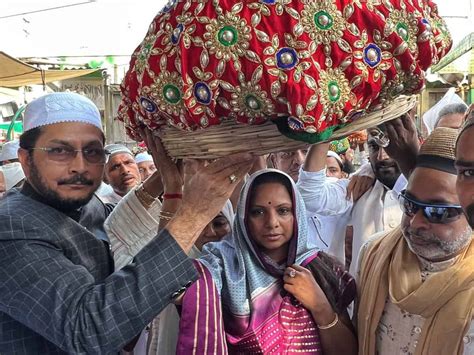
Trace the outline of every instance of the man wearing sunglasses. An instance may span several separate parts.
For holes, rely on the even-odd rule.
[[[472,321],[474,298],[474,287],[472,230],[462,212],[456,189],[456,172],[454,166],[457,131],[449,128],[436,128],[422,146],[417,157],[416,167],[410,176],[407,187],[398,197],[403,214],[401,226],[391,232],[376,236],[365,244],[360,255],[358,322],[359,354],[391,354],[408,353],[431,354],[474,354],[474,327]]]
[[[25,112],[24,132],[20,139],[19,159],[26,175],[26,181],[22,189],[12,189],[0,202],[0,354],[63,354],[67,353],[98,354],[116,353],[133,338],[169,303],[186,290],[197,277],[192,261],[186,255],[203,229],[221,209],[234,187],[243,177],[254,163],[250,155],[230,156],[199,169],[184,184],[186,198],[163,230],[145,246],[136,250],[131,264],[115,273],[108,237],[104,230],[104,221],[112,207],[101,202],[94,193],[101,183],[107,154],[99,111],[89,99],[74,93],[53,93],[41,97],[28,105]],[[156,187],[149,184],[150,178],[137,189],[136,208],[144,208],[148,203],[158,205]],[[128,239],[124,243],[136,249]]]

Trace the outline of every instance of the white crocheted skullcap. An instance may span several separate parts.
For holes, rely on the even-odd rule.
[[[1,150],[0,155],[0,162],[1,162],[9,160],[18,159],[19,140],[15,140],[7,142],[2,146]]]
[[[335,152],[331,150],[328,150],[327,155],[327,157],[332,157],[336,159],[342,166],[343,164],[343,162],[340,156]]]
[[[110,154],[109,158],[117,154],[125,153],[131,155],[133,158],[133,154],[125,145],[119,144],[109,144],[104,147],[104,149],[110,153]]]
[[[58,92],[45,95],[29,103],[26,108],[24,118],[24,132],[39,127],[57,123],[70,122],[78,122],[90,124],[98,128],[102,131],[102,125],[99,111],[95,104],[90,99],[76,93],[68,92]]]
[[[19,182],[25,178],[25,177],[21,164],[18,162],[13,162],[15,163],[8,164],[1,167],[1,171],[3,172],[5,183],[5,187],[7,191],[16,186]]]
[[[150,154],[146,152],[144,152],[137,154],[135,157],[135,162],[138,164],[144,162],[153,162],[153,158]]]

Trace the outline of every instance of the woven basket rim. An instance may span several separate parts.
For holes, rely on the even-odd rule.
[[[290,151],[309,147],[309,143],[293,140],[282,135],[278,130],[276,124],[268,121],[260,125],[247,125],[238,123],[232,120],[225,120],[219,125],[196,131],[183,131],[171,126],[166,127],[158,132],[169,155],[176,158],[214,159],[242,152],[249,152],[259,155],[282,151]],[[345,137],[354,132],[372,127],[399,117],[412,109],[417,103],[416,95],[410,96],[400,96],[385,107],[366,113],[355,121],[340,129],[335,131],[327,141],[331,141]]]

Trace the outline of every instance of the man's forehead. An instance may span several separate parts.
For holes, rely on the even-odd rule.
[[[109,157],[109,163],[113,163],[115,162],[132,160],[134,162],[133,156],[128,153],[124,152],[120,153],[117,153]]]
[[[423,167],[417,167],[410,176],[407,187],[407,192],[414,197],[425,202],[442,203],[460,203],[456,191],[456,175],[434,169]]]
[[[55,140],[67,142],[88,142],[97,140],[101,142],[103,141],[103,133],[96,127],[89,124],[82,123],[76,122],[69,122],[65,123],[60,123],[48,125],[41,128],[41,134],[39,138],[41,141],[41,139],[49,141]]]
[[[456,147],[456,163],[459,163],[459,161],[470,162],[468,161],[474,162],[474,123],[473,125],[461,132],[461,134],[458,139]]]

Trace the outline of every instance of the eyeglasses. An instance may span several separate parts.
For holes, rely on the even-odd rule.
[[[370,138],[380,147],[385,148],[390,144],[390,140],[382,130],[377,127],[374,127],[374,128],[370,130]]]
[[[402,211],[408,216],[413,217],[421,208],[423,212],[423,216],[431,223],[440,224],[445,224],[453,222],[458,219],[459,219],[463,212],[461,206],[457,205],[437,204],[428,204],[420,202],[406,195],[406,190],[403,190],[399,196],[399,200]]]
[[[75,159],[78,153],[81,152],[84,158],[88,163],[93,164],[100,165],[105,164],[110,153],[102,148],[87,148],[79,150],[74,149],[71,147],[37,147],[33,148],[29,148],[28,150],[40,150],[46,152],[49,160],[61,163],[68,163]]]

